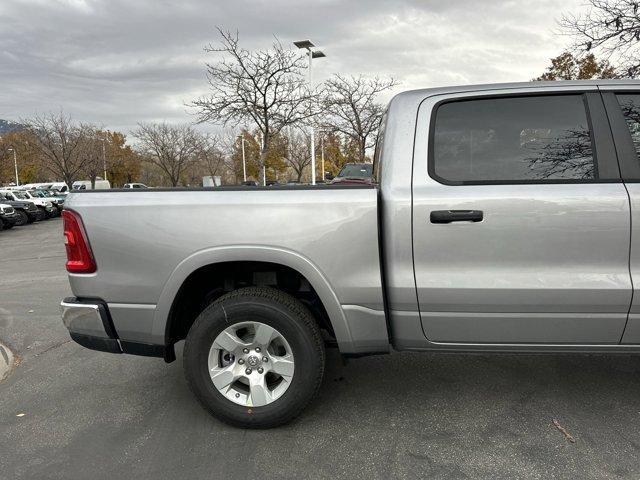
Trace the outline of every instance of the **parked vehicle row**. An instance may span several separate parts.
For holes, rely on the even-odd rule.
[[[319,186],[339,184],[343,186],[352,185],[371,185],[373,182],[373,163],[347,163],[342,168],[335,176],[329,172],[325,172],[324,179],[320,179],[315,183]],[[282,183],[277,180],[266,180],[266,186],[271,187],[284,186],[307,186],[310,184],[292,179]],[[241,186],[254,187],[262,186],[259,182],[254,180],[246,180],[241,183]],[[138,184],[126,184],[123,188],[149,188],[147,187],[127,187],[127,185],[140,185]]]
[[[47,190],[43,189],[22,190],[16,189],[9,189],[5,190],[0,190],[0,230],[6,230],[16,226],[21,226],[55,217],[60,216],[62,211],[65,199],[65,195],[54,189]]]
[[[60,193],[64,194],[68,193],[69,189],[68,185],[64,182],[42,182],[38,183],[31,183],[22,185],[18,187],[11,187],[14,189],[31,190],[35,189],[48,190],[55,190]]]
[[[111,188],[111,183],[107,180],[97,178],[93,183],[89,180],[78,180],[73,182],[70,187],[64,182],[45,182],[25,184],[17,187],[11,187],[11,189],[26,190],[33,190],[54,191],[59,194],[65,195],[72,190],[91,190],[93,189],[102,190]],[[123,186],[123,188],[149,188],[141,183],[128,183]]]

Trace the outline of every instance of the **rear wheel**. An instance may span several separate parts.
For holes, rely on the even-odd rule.
[[[184,368],[189,385],[203,406],[217,418],[233,425],[248,428],[269,428],[287,423],[301,413],[318,391],[324,372],[325,352],[321,335],[313,317],[304,305],[289,295],[270,288],[250,287],[235,291],[220,298],[204,310],[195,321],[187,336],[184,351]]]

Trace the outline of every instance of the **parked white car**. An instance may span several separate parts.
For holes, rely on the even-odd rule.
[[[123,185],[123,188],[128,189],[145,189],[149,188],[149,187],[142,183],[127,183]]]
[[[43,200],[52,204],[54,208],[51,212],[47,212],[49,217],[61,215],[60,214],[64,200],[56,198],[48,197],[45,194],[41,195],[36,194],[34,190],[26,190],[20,193],[25,193],[29,201],[39,200]],[[60,203],[60,206],[57,205]],[[45,207],[46,210],[46,204]]]

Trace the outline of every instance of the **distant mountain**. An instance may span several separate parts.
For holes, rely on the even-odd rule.
[[[0,119],[0,135],[15,131],[24,129],[25,127],[24,125],[19,123],[7,120]]]

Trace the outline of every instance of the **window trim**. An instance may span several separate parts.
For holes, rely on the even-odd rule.
[[[616,183],[621,181],[617,161],[615,148],[611,136],[611,132],[600,93],[593,91],[576,90],[578,91],[567,91],[549,92],[539,91],[499,94],[477,95],[453,98],[447,98],[439,101],[433,106],[430,114],[427,159],[427,171],[430,178],[441,184],[451,186],[480,185],[511,185],[534,184],[583,184]],[[459,181],[446,179],[436,174],[434,150],[436,118],[439,107],[448,103],[466,102],[476,100],[533,97],[552,97],[554,96],[581,96],[584,104],[586,117],[590,133],[595,168],[596,178],[590,179],[542,179],[534,180],[530,179],[514,180],[469,180]],[[607,173],[601,175],[602,171]]]
[[[611,130],[615,143],[621,176],[624,182],[631,183],[640,183],[640,159],[637,154],[631,133],[628,126],[617,97],[619,95],[636,95],[640,96],[640,89],[630,90],[617,90],[603,90],[602,95]]]

